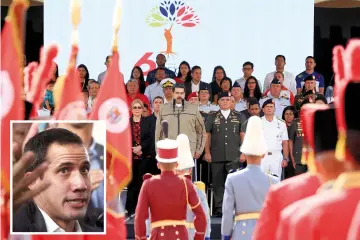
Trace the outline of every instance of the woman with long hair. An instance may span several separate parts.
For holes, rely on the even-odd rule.
[[[294,119],[298,117],[297,115],[297,111],[296,111],[294,106],[289,106],[285,107],[282,114],[282,118],[285,122],[287,127],[289,128],[289,127]]]
[[[262,96],[262,91],[261,93],[260,87],[258,83],[258,81],[254,76],[250,76],[246,81],[245,83],[244,92],[244,99],[246,100],[250,97],[254,97],[259,101]]]
[[[210,84],[211,89],[211,93],[210,100],[211,98],[216,105],[218,103],[216,102],[215,101],[214,96],[217,96],[218,93],[221,92],[221,80],[225,78],[226,77],[226,73],[223,67],[221,66],[216,66],[213,71],[213,74],[212,81]]]
[[[139,89],[138,91],[142,94],[144,94],[147,84],[145,83],[144,76],[142,69],[138,66],[135,66],[132,70],[130,79],[136,79],[138,82]]]
[[[177,77],[173,80],[175,80],[177,84],[178,83],[185,84],[183,83],[187,82],[191,81],[192,77],[191,76],[191,69],[189,63],[185,61],[182,61],[179,66],[178,71]]]
[[[81,82],[81,86],[82,90],[87,90],[89,78],[90,75],[89,74],[88,68],[83,64],[80,64],[77,68],[77,70],[79,74]]]

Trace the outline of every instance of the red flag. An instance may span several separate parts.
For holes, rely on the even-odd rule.
[[[129,113],[126,94],[123,77],[119,70],[119,56],[117,51],[114,51],[111,62],[93,109],[90,118],[93,120],[106,120],[107,126],[107,149],[109,158],[107,160],[108,170],[107,200],[110,200],[117,196],[121,191],[129,182],[131,178],[131,163],[132,153],[131,149],[132,145],[131,138],[131,130],[129,126]]]
[[[78,52],[78,47],[75,45],[73,45],[71,51],[70,62],[65,77],[58,79],[56,85],[54,89],[55,107],[55,118],[58,120],[75,120],[86,119],[85,109],[85,105],[82,94],[80,84],[80,79],[76,69],[76,59]]]

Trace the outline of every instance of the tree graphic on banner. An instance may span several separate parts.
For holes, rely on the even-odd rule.
[[[169,28],[164,30],[164,36],[166,40],[167,45],[166,50],[161,52],[168,56],[174,54],[172,47],[173,42],[172,41],[173,39],[171,31],[174,24],[178,24],[184,27],[193,27],[199,24],[200,20],[192,7],[188,6],[182,1],[166,1],[166,0],[159,4],[161,5],[153,8],[149,14],[146,19],[147,24],[152,27],[156,27],[169,26]]]

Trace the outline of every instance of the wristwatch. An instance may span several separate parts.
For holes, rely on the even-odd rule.
[[[282,160],[286,160],[288,162],[291,160],[289,158],[285,158]]]

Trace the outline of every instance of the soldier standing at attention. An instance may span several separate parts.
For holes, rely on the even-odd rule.
[[[145,221],[149,218],[149,208],[151,216],[151,231],[150,240],[167,239],[188,239],[187,223],[186,218],[188,204],[195,215],[194,225],[195,231],[194,240],[202,240],[205,238],[206,220],[205,214],[194,186],[190,180],[184,177],[175,175],[175,170],[178,165],[178,141],[167,139],[167,121],[165,125],[163,122],[163,131],[165,139],[157,142],[158,153],[156,157],[158,161],[158,167],[161,171],[161,175],[152,176],[147,173],[144,177],[144,182],[140,193],[135,216],[135,239],[147,239],[146,234],[146,225]]]
[[[256,116],[252,116],[248,122],[248,129],[245,136],[244,142],[241,147],[241,152],[246,155],[248,163],[247,167],[245,169],[229,174],[225,184],[225,191],[223,203],[223,213],[221,229],[224,240],[230,240],[230,238],[238,240],[251,240],[253,231],[255,226],[267,194],[271,185],[279,182],[278,178],[269,175],[261,170],[260,165],[262,157],[268,152],[267,144],[264,135],[264,131],[262,125],[262,120]],[[234,213],[235,211],[235,224],[233,224]]]
[[[261,167],[264,172],[268,172],[275,175],[280,179],[282,174],[282,168],[286,167],[289,160],[288,156],[289,152],[288,143],[288,133],[286,125],[284,121],[274,115],[275,111],[275,104],[272,99],[269,99],[264,102],[262,106],[264,114],[262,118],[264,133],[268,148],[268,151],[263,158],[261,163]]]
[[[240,154],[239,148],[241,144],[240,135],[241,123],[239,114],[232,110],[230,110],[230,92],[221,92],[218,96],[218,102],[221,110],[209,115],[206,125],[207,139],[205,149],[205,155],[204,159],[209,162],[211,162],[212,182],[214,191],[215,209],[215,216],[220,217],[222,216],[222,204],[226,177],[229,171],[238,169],[239,166]]]
[[[294,105],[297,111],[298,109],[299,111],[301,104],[301,102],[308,98],[314,99],[310,101],[313,102],[315,102],[315,100],[318,96],[322,95],[316,91],[316,80],[315,76],[311,75],[309,75],[303,80],[304,84],[301,93],[295,96]]]

